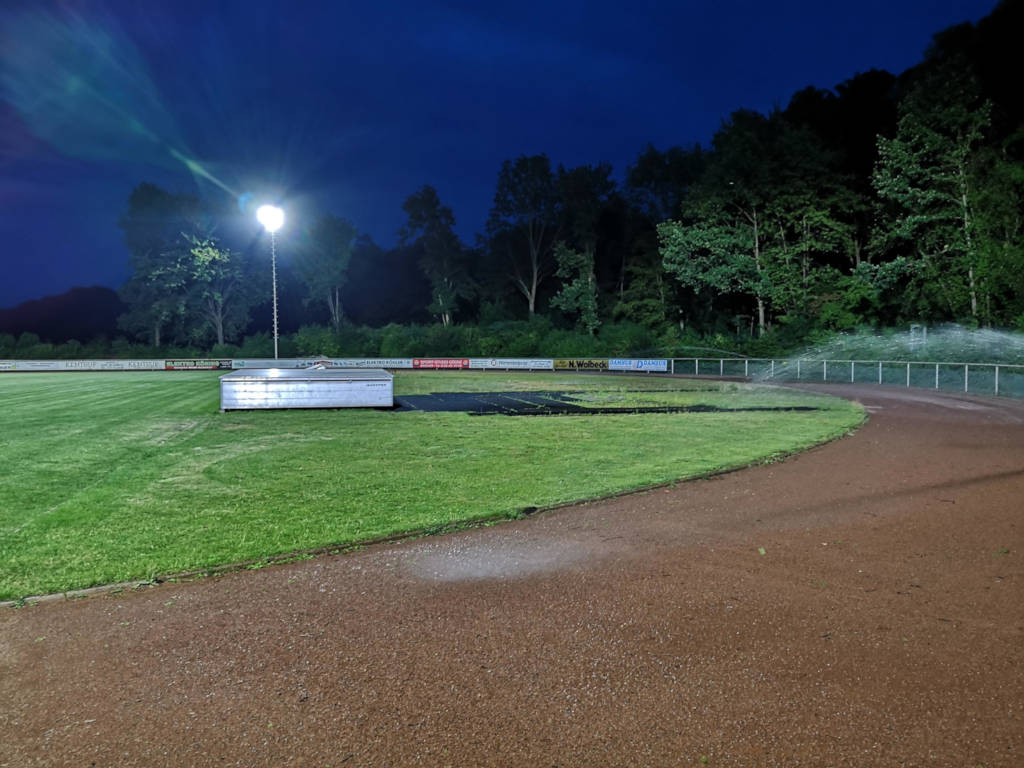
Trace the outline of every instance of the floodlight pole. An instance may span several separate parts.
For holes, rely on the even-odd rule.
[[[273,329],[274,351],[274,359],[278,360],[278,306],[276,276],[276,230],[271,230],[272,276],[273,298]]]
[[[281,209],[271,205],[263,205],[256,212],[256,217],[271,236],[273,307],[274,360],[278,360],[278,308],[276,274],[276,230],[284,224],[284,214]]]

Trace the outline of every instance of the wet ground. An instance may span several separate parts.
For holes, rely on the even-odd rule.
[[[621,407],[588,406],[573,397],[582,393],[562,392],[486,392],[482,393],[438,393],[395,397],[396,411],[459,412],[475,415],[499,414],[517,416],[556,415],[585,415],[639,413],[731,412],[740,411],[813,411],[817,408],[806,406],[724,408],[707,405],[681,406]]]
[[[153,588],[0,612],[0,766],[942,766],[1008,768],[1024,765],[1024,403],[871,387],[835,386],[824,390],[864,402],[872,419],[855,435],[786,460],[710,479],[551,512],[491,528],[373,547],[354,553]]]

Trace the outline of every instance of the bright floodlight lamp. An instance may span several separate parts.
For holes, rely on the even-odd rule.
[[[282,209],[271,205],[262,205],[256,212],[257,219],[271,235],[272,269],[273,301],[273,322],[274,358],[278,360],[278,309],[276,279],[276,231],[284,224],[284,213]]]
[[[269,205],[263,205],[257,210],[256,215],[258,220],[265,228],[268,232],[273,233],[280,229],[284,222],[284,214],[283,210],[275,206]]]

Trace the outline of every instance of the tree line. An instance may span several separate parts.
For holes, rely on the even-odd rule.
[[[455,215],[430,184],[410,193],[402,206],[405,217],[396,248],[383,249],[346,218],[325,211],[288,237],[287,257],[279,264],[284,330],[328,333],[320,342],[356,353],[357,339],[373,336],[366,326],[419,325],[495,327],[516,323],[570,332],[582,346],[601,347],[587,340],[628,326],[662,350],[696,339],[752,344],[785,341],[867,325],[952,321],[1024,328],[1024,107],[1014,80],[1016,40],[1024,3],[1005,0],[986,19],[939,32],[921,63],[899,76],[876,70],[859,74],[829,90],[806,88],[769,114],[739,109],[723,122],[708,146],[645,147],[619,180],[606,162],[565,168],[543,154],[509,159],[500,166],[486,228],[469,244],[457,235]],[[133,191],[120,222],[134,273],[119,293],[129,309],[119,320],[122,330],[158,348],[170,344],[222,348],[269,327],[266,245],[241,213],[143,183]]]

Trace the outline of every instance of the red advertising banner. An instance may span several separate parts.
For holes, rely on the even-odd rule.
[[[414,358],[412,367],[415,369],[464,369],[469,368],[470,363],[468,358]]]

